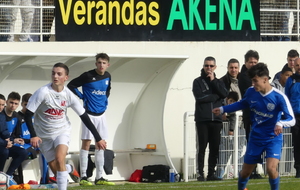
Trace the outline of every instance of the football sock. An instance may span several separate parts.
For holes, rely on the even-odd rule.
[[[238,185],[238,190],[244,190],[246,187],[247,183],[249,179],[249,177],[247,178],[241,178],[240,174],[239,172]]]
[[[104,162],[104,150],[95,150],[95,157],[96,173],[96,179],[98,179],[102,177]]]
[[[68,172],[66,171],[57,171],[57,185],[59,190],[67,190],[68,178]]]
[[[271,187],[271,190],[279,190],[279,186],[280,182],[279,184],[280,180],[280,177],[278,176],[277,178],[273,179],[269,178],[269,182]]]
[[[83,177],[87,176],[86,172],[88,165],[88,155],[89,151],[81,149],[80,152],[80,167],[81,175],[79,176]]]

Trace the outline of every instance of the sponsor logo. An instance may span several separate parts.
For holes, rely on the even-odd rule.
[[[92,93],[92,94],[101,95],[106,95],[106,91],[94,90]]]

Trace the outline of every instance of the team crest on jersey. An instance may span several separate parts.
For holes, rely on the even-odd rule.
[[[109,81],[107,79],[105,83],[106,83],[107,86],[109,83]]]
[[[275,107],[276,106],[272,103],[268,103],[267,105],[267,109],[270,111],[273,111]]]
[[[61,101],[61,106],[66,106],[66,101]]]

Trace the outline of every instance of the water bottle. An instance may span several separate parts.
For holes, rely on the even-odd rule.
[[[174,169],[169,169],[169,182],[175,182],[175,174],[174,171],[175,173]]]

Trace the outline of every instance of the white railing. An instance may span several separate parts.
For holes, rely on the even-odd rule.
[[[241,168],[243,161],[243,157],[246,148],[245,133],[243,128],[243,124],[241,120],[242,111],[237,111],[237,116],[234,133],[233,137],[227,136],[228,127],[228,123],[226,122],[223,123],[223,132],[226,132],[222,134],[221,138],[220,153],[219,160],[216,168],[217,170],[216,174],[218,175],[218,167],[220,166],[224,168],[225,174],[222,174],[222,177],[226,179],[233,178],[237,178],[238,172]],[[186,112],[184,115],[184,148],[183,171],[183,178],[186,183],[190,180],[196,180],[198,175],[197,172],[197,136],[195,124],[194,119],[194,112]],[[282,154],[278,169],[280,176],[291,176],[295,174],[295,170],[293,166],[294,161],[292,151],[292,136],[289,128],[285,128],[283,135],[284,140],[283,143]],[[266,172],[265,158],[262,167],[258,166],[259,170],[259,173],[263,175],[267,173]],[[209,151],[207,148],[205,156],[206,156],[205,161],[204,170],[207,171],[207,156]],[[232,139],[233,138],[233,147],[232,144]],[[226,156],[221,156],[225,154]]]

